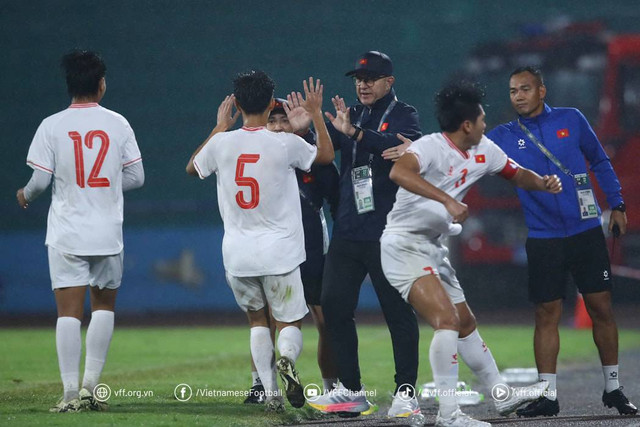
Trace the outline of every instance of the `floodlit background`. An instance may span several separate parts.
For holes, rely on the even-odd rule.
[[[50,190],[23,212],[15,201],[15,191],[26,184],[32,172],[25,164],[28,147],[40,121],[70,104],[59,63],[61,55],[75,47],[100,51],[107,64],[107,93],[101,104],[122,114],[131,122],[143,155],[146,178],[145,187],[125,195],[125,273],[118,303],[119,314],[148,313],[175,320],[188,313],[240,313],[224,280],[221,252],[222,226],[216,200],[214,179],[202,181],[186,175],[184,168],[191,154],[213,128],[218,104],[231,90],[231,79],[236,72],[260,68],[275,78],[278,96],[301,89],[301,81],[310,75],[321,79],[325,86],[325,108],[330,108],[329,97],[339,93],[350,103],[356,102],[352,81],[343,74],[352,68],[357,55],[369,50],[381,50],[393,58],[398,98],[419,109],[423,134],[437,131],[432,104],[433,95],[448,79],[464,75],[481,82],[487,87],[486,109],[489,128],[514,117],[508,103],[508,74],[515,66],[533,62],[543,65],[549,90],[548,102],[554,106],[577,106],[587,115],[609,153],[622,182],[633,233],[615,244],[616,306],[635,306],[639,303],[640,236],[640,207],[636,168],[640,147],[640,39],[619,39],[618,34],[640,34],[638,1],[493,1],[241,1],[20,1],[0,0],[0,124],[3,152],[0,162],[0,317],[42,316],[55,318],[55,306],[50,286],[44,237]],[[526,308],[526,229],[512,189],[498,180],[486,180],[466,198],[472,213],[460,238],[452,243],[455,264],[471,305],[477,309]],[[379,310],[372,288],[364,285],[360,305],[362,310]]]

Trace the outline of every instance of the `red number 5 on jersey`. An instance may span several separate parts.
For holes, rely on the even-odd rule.
[[[258,206],[259,202],[259,185],[256,179],[243,176],[244,172],[244,165],[247,163],[257,163],[260,158],[260,154],[241,154],[237,161],[235,180],[238,186],[246,186],[250,188],[251,196],[248,202],[245,200],[243,191],[238,191],[236,194],[236,201],[240,208],[245,209],[252,209]]]
[[[88,187],[109,187],[110,183],[109,179],[105,177],[98,177],[109,147],[109,138],[106,132],[99,130],[91,130],[85,135],[84,142],[87,148],[93,149],[93,141],[96,137],[101,139],[102,143],[97,157],[87,180]],[[85,188],[84,163],[82,137],[77,131],[70,131],[68,134],[73,141],[74,147],[76,178],[77,185],[82,188]]]

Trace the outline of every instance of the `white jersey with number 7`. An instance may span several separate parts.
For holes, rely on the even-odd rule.
[[[30,167],[53,174],[52,199],[48,217],[46,244],[65,253],[83,256],[112,255],[120,253],[123,248],[122,230],[123,214],[122,172],[124,167],[142,160],[132,128],[124,117],[95,103],[73,104],[67,109],[46,118],[38,128],[28,152],[27,163]]]
[[[306,260],[301,212],[295,169],[309,170],[316,156],[317,149],[294,134],[271,132],[262,127],[254,128],[244,128],[214,135],[195,157],[193,162],[201,180],[215,172],[217,177],[217,187],[218,203],[225,230],[222,247],[225,270],[233,276],[246,277],[286,274]]]

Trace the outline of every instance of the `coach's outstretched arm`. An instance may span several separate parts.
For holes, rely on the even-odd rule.
[[[214,135],[220,132],[224,132],[231,128],[237,120],[240,114],[239,109],[232,115],[235,98],[236,97],[232,94],[225,97],[218,109],[217,118],[217,124],[207,138],[196,150],[192,155],[186,167],[186,171],[189,175],[198,176],[198,174],[193,163],[193,159]]]
[[[303,85],[305,96],[304,100],[301,99],[301,94],[297,93],[298,102],[311,116],[317,136],[316,140],[317,154],[314,163],[326,165],[331,163],[335,157],[334,149],[324,120],[322,111],[323,93],[323,85],[321,85],[320,80],[316,80],[315,85],[313,77],[309,77],[308,82],[303,80]]]

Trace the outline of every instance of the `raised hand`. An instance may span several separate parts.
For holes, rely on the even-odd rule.
[[[398,160],[404,153],[408,149],[412,142],[411,140],[407,138],[400,134],[396,134],[397,138],[404,142],[402,144],[397,146],[391,147],[387,149],[382,152],[382,157],[386,160],[391,160],[394,162]]]
[[[300,93],[293,92],[287,95],[287,102],[283,104],[283,107],[294,132],[299,132],[309,128],[312,120],[312,115],[301,105],[304,101]]]
[[[336,111],[336,116],[334,117],[331,113],[327,112],[325,114],[336,130],[350,137],[352,136],[355,131],[355,129],[350,121],[350,115],[349,110],[346,106],[344,99],[336,95],[336,96],[331,99],[333,104]]]
[[[312,115],[314,114],[321,113],[323,97],[323,86],[318,78],[314,87],[313,77],[309,77],[307,85],[307,81],[303,81],[303,87],[305,95],[305,99],[300,102],[301,106]],[[299,99],[301,94],[298,94]]]
[[[241,112],[238,110],[232,115],[234,106],[235,96],[232,94],[225,97],[218,109],[217,118],[217,123],[216,128],[220,131],[225,131],[232,127],[237,120]]]

